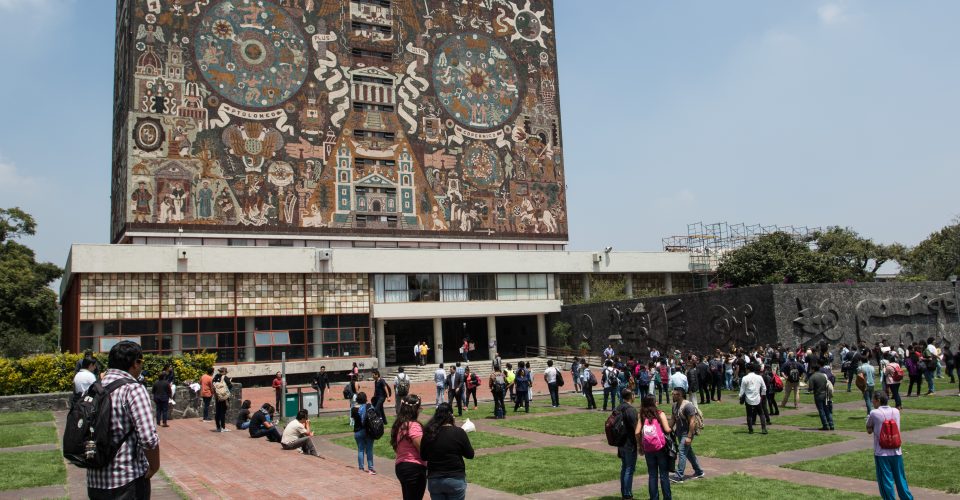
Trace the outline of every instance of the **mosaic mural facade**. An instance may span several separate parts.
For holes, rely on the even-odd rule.
[[[469,237],[566,240],[567,223],[552,0],[118,0],[113,207],[113,235],[115,242],[129,228],[205,231],[242,231]]]

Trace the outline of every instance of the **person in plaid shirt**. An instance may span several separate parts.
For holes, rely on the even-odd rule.
[[[110,396],[112,405],[111,431],[114,442],[119,443],[126,434],[131,433],[110,464],[100,469],[87,469],[88,495],[90,499],[150,499],[150,479],[160,468],[159,439],[153,417],[150,398],[144,386],[135,382],[143,369],[143,357],[141,348],[138,344],[128,341],[122,341],[113,346],[109,354],[108,368],[101,381],[104,387],[117,379],[128,378],[134,382],[117,388]]]

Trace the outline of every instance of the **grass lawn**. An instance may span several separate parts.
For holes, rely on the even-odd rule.
[[[901,431],[909,431],[929,427],[960,420],[960,416],[951,416],[911,413],[907,411],[901,415]],[[833,415],[835,425],[837,430],[861,431],[865,432],[866,413],[865,408],[861,410],[834,410]],[[817,412],[805,413],[807,414],[773,417],[773,423],[778,424],[795,426],[805,428],[819,428],[821,424]]]
[[[950,435],[942,436],[939,439],[951,440],[960,441],[960,434],[954,434]]]
[[[713,402],[709,404],[700,404],[698,405],[703,414],[705,419],[725,419],[735,417],[742,417],[746,418],[746,410],[744,406],[740,405],[737,398],[730,398],[721,403]],[[664,404],[660,406],[660,409],[669,415],[672,410],[671,405]]]
[[[493,410],[494,406],[492,401],[480,402],[475,411],[471,405],[469,411],[465,406],[463,413],[462,419],[470,418],[475,420],[478,419],[493,419]],[[530,414],[539,414],[559,411],[562,409],[549,406],[549,395],[547,395],[545,400],[536,396],[530,406]],[[421,415],[433,416],[436,407],[428,407],[421,410]],[[505,407],[508,415],[512,413],[513,405],[509,400],[505,400]],[[453,408],[456,413],[456,404],[454,403]],[[522,406],[518,413],[523,411]]]
[[[8,490],[62,484],[66,484],[66,471],[61,452],[56,450],[49,451],[37,451],[0,453],[0,468],[3,472],[0,476],[0,490]]]
[[[526,450],[519,453],[502,453],[480,456],[472,460],[466,460],[466,474],[468,482],[478,484],[485,487],[520,495],[526,495],[538,492],[556,490],[619,479],[620,460],[613,454],[568,447],[545,447]],[[637,475],[644,475],[646,471],[644,461],[640,460],[637,464]]]
[[[954,395],[950,396],[936,396],[914,397],[907,398],[901,395],[903,408],[909,409],[939,410],[960,412],[960,398]]]
[[[956,474],[954,463],[958,454],[956,447],[919,444],[905,444],[903,448],[904,467],[910,485],[940,490],[955,494],[960,492],[960,475]],[[782,467],[874,481],[876,477],[875,464],[872,450],[864,450],[829,457],[827,458],[790,464]]]
[[[337,415],[339,416],[319,417],[310,418],[311,430],[316,435],[323,435],[353,432],[353,430],[349,423],[350,419],[348,415]]]
[[[40,444],[53,444],[57,442],[57,435],[56,430],[52,425],[22,424],[15,425],[6,425],[0,426],[0,448],[16,447],[20,446]]]
[[[740,459],[796,450],[851,439],[846,437],[833,434],[786,430],[771,430],[769,435],[762,435],[758,427],[755,427],[755,433],[750,435],[745,427],[715,425],[706,427],[700,435],[695,437],[693,443],[695,452],[699,456],[728,459]]]
[[[672,485],[671,492],[675,498],[681,498],[685,500],[712,500],[722,498],[745,498],[751,496],[747,492],[760,493],[763,498],[789,498],[793,500],[863,500],[877,498],[872,496],[813,486],[799,487],[795,484],[776,480],[756,477],[740,473],[734,473],[722,476],[693,481],[688,481],[681,485]],[[646,480],[641,483],[635,481],[634,494],[636,498],[646,498]],[[617,500],[622,498],[618,495],[599,497],[594,500]]]
[[[475,450],[486,448],[494,448],[525,443],[528,441],[521,439],[487,432],[477,431],[468,434],[472,445]],[[374,456],[392,459],[396,458],[395,452],[390,444],[389,430],[386,430],[383,438],[374,442]],[[352,449],[356,449],[356,443],[353,436],[346,436],[331,440],[334,444]]]
[[[833,397],[834,405],[838,404],[852,402],[863,402],[863,394],[854,386],[851,393],[846,392],[846,385],[844,381],[841,389],[841,380],[838,380]],[[803,406],[808,404],[815,409],[813,395],[805,392],[805,388],[801,388],[800,393],[800,402]],[[778,404],[782,401],[783,393],[778,393]],[[792,409],[792,395],[788,402]]]
[[[20,412],[0,413],[0,426],[15,424],[19,424],[43,422],[53,422],[53,416],[51,411],[27,411],[25,412]]]
[[[603,434],[604,430],[604,423],[609,414],[608,412],[590,411],[592,412],[572,413],[563,415],[545,416],[536,418],[516,419],[511,419],[509,411],[507,419],[491,422],[495,425],[554,435],[574,437]]]

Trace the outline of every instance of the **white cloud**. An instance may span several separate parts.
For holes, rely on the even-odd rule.
[[[35,187],[37,183],[37,179],[23,175],[19,172],[14,164],[0,157],[0,192],[6,192],[10,193],[19,192],[22,190]]]
[[[847,16],[844,8],[837,4],[824,4],[816,10],[821,23],[825,25],[832,25],[841,23],[846,20]]]

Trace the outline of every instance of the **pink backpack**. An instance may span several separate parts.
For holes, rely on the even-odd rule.
[[[641,431],[641,446],[644,453],[653,453],[662,449],[666,444],[666,439],[658,419],[644,419]]]

